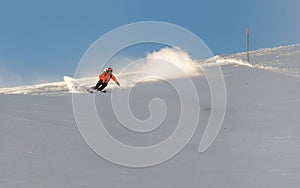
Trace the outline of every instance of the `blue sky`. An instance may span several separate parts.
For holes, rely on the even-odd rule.
[[[300,1],[296,0],[207,0],[203,1],[149,0],[136,0],[128,1],[124,0],[90,1],[26,0],[0,0],[0,7],[0,87],[37,83],[41,82],[62,80],[62,75],[73,75],[80,58],[91,44],[102,35],[117,27],[134,22],[152,20],[169,22],[182,26],[196,34],[205,42],[215,55],[233,53],[243,51],[245,47],[245,27],[249,25],[251,36],[250,49],[254,49],[300,43],[300,25],[297,21],[300,17]]]

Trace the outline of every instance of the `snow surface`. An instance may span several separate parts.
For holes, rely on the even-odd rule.
[[[213,145],[205,153],[198,153],[197,149],[211,111],[209,89],[205,77],[199,75],[192,78],[200,94],[200,119],[198,129],[188,146],[176,156],[163,164],[148,168],[128,168],[115,165],[101,158],[92,151],[79,134],[73,115],[71,93],[74,84],[70,86],[70,81],[45,84],[0,89],[0,116],[1,120],[0,133],[0,187],[10,188],[23,187],[129,187],[217,187],[250,187],[300,187],[300,131],[299,127],[300,117],[300,44],[291,46],[263,49],[251,52],[251,64],[245,62],[245,53],[217,56],[204,61],[192,60],[204,66],[221,66],[226,84],[227,94],[227,108],[224,123],[222,129]],[[130,74],[120,75],[120,81],[125,89],[133,88],[131,103],[132,112],[137,118],[146,119],[149,115],[148,106],[150,99],[158,97],[165,101],[168,108],[166,119],[160,128],[148,134],[140,134],[129,131],[120,125],[118,121],[114,116],[110,107],[110,93],[102,95],[95,95],[97,109],[110,133],[124,143],[137,146],[151,145],[160,142],[169,136],[174,129],[180,112],[179,101],[172,88],[163,82],[141,82],[136,85],[132,81],[141,76],[136,72]],[[97,81],[97,77],[91,78],[76,79],[75,84],[93,86]],[[111,92],[123,92],[117,89]],[[175,78],[180,82],[180,76]],[[183,53],[186,59],[190,58]],[[113,82],[110,87],[114,88]]]

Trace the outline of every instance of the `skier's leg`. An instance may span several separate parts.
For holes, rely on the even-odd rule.
[[[96,85],[95,87],[91,87],[96,90],[97,90],[102,83],[102,80],[99,80]]]
[[[102,91],[107,85],[107,83],[102,83],[101,87],[97,89],[100,91]]]

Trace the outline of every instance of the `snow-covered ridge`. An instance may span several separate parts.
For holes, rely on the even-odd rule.
[[[33,85],[26,86],[22,86],[7,88],[0,88],[0,94],[11,94],[30,95],[46,95],[50,96],[65,95],[69,93],[69,90],[65,82],[56,82],[52,83],[48,83]]]
[[[224,66],[228,65],[241,66],[246,66],[255,69],[261,69],[287,75],[296,78],[300,78],[300,44],[283,46],[272,48],[266,48],[253,51],[250,52],[250,63],[246,61],[246,53],[244,52],[235,54],[215,56],[204,61],[193,60],[187,53],[178,48],[164,48],[156,52],[154,52],[149,55],[149,59],[162,59],[166,61],[174,61],[176,66],[182,62],[183,65],[178,66],[182,69],[185,69],[190,75],[194,74],[192,63],[198,63],[202,66]],[[35,85],[14,87],[10,88],[0,88],[0,94],[10,94],[33,95],[47,95],[51,96],[55,95],[67,95],[71,93],[82,93],[82,87],[92,87],[97,81],[97,76],[93,77],[80,79],[75,82],[70,80],[69,77],[65,77],[63,82],[48,83]],[[172,76],[168,70],[168,67],[162,69],[161,64],[157,65],[147,62],[133,73],[129,73],[118,75],[121,80],[122,85],[126,87],[132,85],[134,81],[139,79],[139,72],[143,74],[152,70],[157,71],[157,66],[160,66],[158,70],[163,71],[159,74],[165,75],[164,74]],[[113,87],[113,82],[108,87]]]
[[[203,66],[211,66],[218,65],[220,66],[233,64],[237,66],[246,66],[252,68],[261,69],[279,73],[294,77],[295,78],[300,78],[300,44],[294,44],[296,45],[282,46],[271,48],[267,48],[259,49],[254,51],[250,51],[250,63],[246,61],[247,55],[246,57],[246,52],[239,53],[226,55],[221,55],[215,56],[203,62]]]
[[[249,51],[250,55],[257,57],[258,56],[263,56],[272,54],[273,55],[276,57],[283,56],[288,56],[300,53],[300,44],[292,44],[294,45],[280,46],[279,46],[271,48],[263,48],[255,50]],[[219,55],[222,57],[230,57],[243,58],[245,61],[246,59],[246,52],[241,52],[239,53],[223,55]]]

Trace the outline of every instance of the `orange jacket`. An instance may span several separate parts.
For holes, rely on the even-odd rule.
[[[104,71],[100,76],[99,74],[99,80],[102,80],[102,82],[107,83],[111,80],[109,79],[113,79],[117,84],[118,81],[114,75],[112,73],[111,75],[106,72],[108,71]]]

